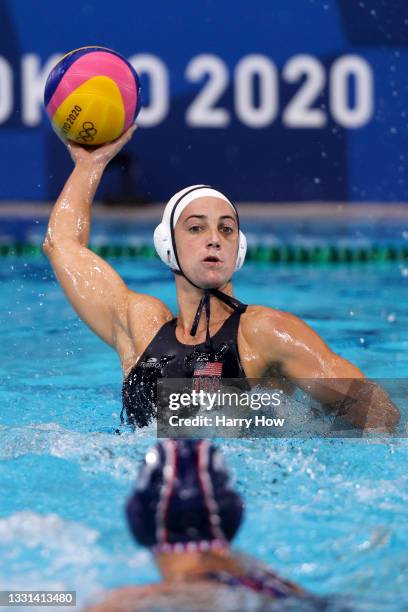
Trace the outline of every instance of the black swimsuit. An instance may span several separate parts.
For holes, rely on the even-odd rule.
[[[177,319],[173,319],[163,325],[146,349],[136,364],[123,381],[122,394],[123,405],[121,417],[123,423],[123,413],[126,412],[128,423],[140,427],[146,426],[157,417],[157,402],[156,397],[157,379],[162,378],[189,378],[198,377],[241,379],[245,384],[246,376],[240,361],[237,343],[237,334],[240,320],[241,312],[235,310],[224,322],[221,327],[211,339],[211,349],[204,343],[196,345],[188,345],[180,343],[176,337],[176,329]],[[249,389],[249,382],[244,386]]]

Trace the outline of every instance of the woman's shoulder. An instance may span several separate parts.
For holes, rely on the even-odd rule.
[[[239,605],[242,601],[242,592],[239,596],[229,586],[202,580],[189,582],[179,581],[172,583],[158,583],[144,586],[124,587],[105,594],[104,598],[85,608],[85,612],[145,612],[153,610],[166,610],[166,612],[179,612],[183,611],[196,612],[216,609],[219,599],[226,596],[230,598],[235,596],[235,605],[232,609],[239,609]]]
[[[243,328],[247,328],[249,331],[262,334],[272,329],[279,330],[288,329],[297,323],[301,323],[301,321],[296,315],[282,310],[260,305],[249,305],[246,310],[242,315],[241,319]]]
[[[133,291],[129,291],[128,300],[128,310],[129,316],[146,317],[153,318],[160,322],[164,323],[172,319],[173,319],[173,314],[164,302],[158,298],[148,294],[138,293]]]
[[[98,595],[93,598],[94,603],[85,608],[85,612],[126,612],[135,611],[138,609],[137,604],[142,599],[150,596],[157,592],[157,588],[161,586],[160,584],[152,584],[154,585],[124,587],[105,593]]]

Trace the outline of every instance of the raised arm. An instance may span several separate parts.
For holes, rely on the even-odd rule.
[[[356,427],[368,429],[380,429],[392,432],[399,420],[399,412],[386,393],[380,386],[365,378],[364,374],[353,364],[333,352],[313,329],[300,319],[288,313],[262,308],[257,318],[258,345],[267,361],[280,363],[283,373],[293,380],[303,389],[329,409],[334,409]]]
[[[128,333],[128,305],[130,299],[139,296],[141,301],[146,297],[129,291],[125,283],[110,265],[87,248],[90,232],[92,202],[106,165],[130,139],[137,127],[132,126],[123,136],[113,143],[91,150],[75,144],[68,144],[68,148],[75,165],[74,169],[52,211],[44,244],[44,251],[50,261],[58,280],[68,299],[79,316],[89,327],[107,343],[116,347],[118,335],[122,332]]]

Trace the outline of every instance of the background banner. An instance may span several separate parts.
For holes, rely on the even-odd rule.
[[[201,182],[215,185],[239,201],[271,202],[280,201],[406,201],[407,185],[408,4],[404,0],[351,2],[344,0],[300,0],[282,3],[275,0],[176,2],[176,6],[164,0],[144,2],[94,0],[64,5],[46,0],[40,2],[3,0],[0,6],[0,200],[53,200],[59,192],[70,168],[70,159],[51,129],[42,107],[43,87],[47,74],[61,55],[80,46],[96,44],[113,48],[128,58],[141,75],[144,103],[139,122],[141,129],[127,149],[115,161],[103,181],[98,197],[108,202],[161,201],[185,185]]]

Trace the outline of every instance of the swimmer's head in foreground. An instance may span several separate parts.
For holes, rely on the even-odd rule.
[[[191,336],[195,335],[202,310],[205,306],[207,322],[207,342],[209,337],[210,303],[210,295],[217,297],[235,310],[243,310],[244,306],[236,299],[220,290],[226,288],[235,270],[239,270],[245,259],[247,244],[245,236],[240,229],[238,213],[235,206],[225,195],[211,187],[204,185],[194,185],[179,191],[167,203],[161,222],[154,232],[154,241],[155,247],[162,261],[172,269],[174,273],[183,278],[189,285],[204,292],[197,311],[196,320],[191,329]]]
[[[243,503],[239,495],[232,487],[231,479],[220,451],[206,441],[184,440],[178,441],[166,440],[148,451],[139,475],[136,490],[127,505],[127,516],[131,530],[136,540],[144,546],[149,547],[156,556],[163,553],[193,552],[226,549],[239,528],[243,513]]]

